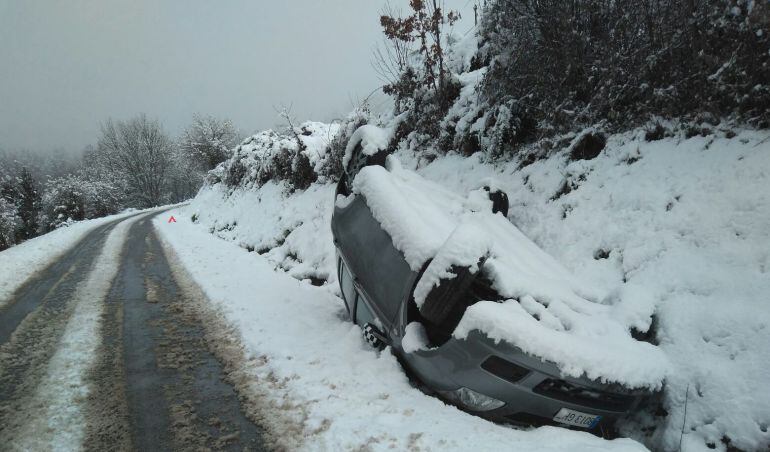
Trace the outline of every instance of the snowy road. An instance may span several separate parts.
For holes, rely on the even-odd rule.
[[[157,239],[151,221],[152,214],[143,213],[98,226],[56,261],[23,285],[0,308],[0,445],[12,450],[160,450],[180,449],[263,450],[261,430],[246,418],[220,364],[209,349],[198,315],[185,304],[187,294],[180,289]]]

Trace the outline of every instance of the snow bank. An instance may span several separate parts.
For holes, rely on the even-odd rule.
[[[647,143],[643,130],[608,137],[606,149],[594,160],[572,161],[563,153],[519,169],[516,162],[496,167],[483,163],[478,155],[466,159],[452,154],[420,169],[418,173],[460,194],[476,187],[480,180],[495,176],[511,201],[509,219],[532,240],[570,270],[578,280],[589,282],[625,324],[646,330],[654,313],[658,320],[658,340],[672,367],[664,389],[664,407],[669,416],[656,419],[638,419],[624,431],[647,441],[654,449],[677,450],[684,416],[685,398],[688,402],[682,450],[701,450],[708,444],[722,451],[729,445],[746,450],[766,449],[770,443],[770,364],[770,191],[770,141],[766,132],[738,131],[731,139],[717,126],[711,135],[686,138],[679,136]],[[543,309],[520,298],[520,307],[510,303],[499,306],[521,321],[520,329],[530,328],[531,321],[520,311],[537,312]],[[473,315],[479,323],[489,317],[486,304],[478,304]],[[398,154],[405,166],[413,167],[418,163],[409,151]],[[638,430],[645,426],[655,429],[651,437]],[[564,342],[565,351],[573,345]]]
[[[420,307],[428,293],[443,279],[454,277],[450,270],[453,265],[475,267],[485,257],[484,270],[499,294],[511,299],[505,303],[483,302],[469,308],[453,335],[463,340],[471,330],[480,330],[495,340],[509,342],[527,353],[556,364],[564,374],[579,377],[584,374],[591,379],[622,383],[630,387],[660,388],[669,367],[665,356],[656,346],[633,339],[630,333],[631,326],[624,322],[624,310],[595,301],[591,290],[578,283],[562,266],[533,243],[504,217],[489,210],[471,211],[467,205],[479,206],[478,200],[471,202],[401,167],[393,157],[389,157],[390,171],[378,166],[365,167],[354,180],[354,192],[364,196],[374,216],[393,239],[395,245],[406,257],[411,268],[419,270],[428,259],[432,259],[415,289],[415,301]]]
[[[170,225],[156,218],[155,227],[213,304],[240,333],[254,380],[251,386],[254,392],[245,395],[248,402],[272,407],[264,418],[268,431],[292,449],[311,450],[542,450],[546,451],[645,450],[637,443],[627,439],[605,441],[587,433],[550,427],[528,430],[518,430],[494,424],[460,411],[420,392],[411,386],[393,355],[372,350],[363,340],[360,329],[346,320],[342,301],[328,288],[310,286],[275,270],[269,261],[232,243],[224,242],[189,220],[195,206],[171,212],[180,221]],[[287,425],[285,419],[291,419],[298,427]],[[256,401],[255,396],[270,399]]]
[[[7,303],[11,295],[31,277],[58,259],[75,245],[87,234],[99,226],[114,220],[128,216],[136,213],[136,211],[128,211],[122,213],[101,218],[76,222],[25,242],[0,252],[0,308]]]
[[[229,191],[223,184],[205,187],[191,203],[186,215],[207,228],[209,232],[221,238],[235,243],[245,249],[261,255],[276,269],[286,271],[290,275],[301,280],[307,280],[316,284],[337,283],[334,259],[334,248],[330,225],[334,199],[334,186],[315,184],[306,190],[290,194],[284,184],[271,181],[257,189]]]

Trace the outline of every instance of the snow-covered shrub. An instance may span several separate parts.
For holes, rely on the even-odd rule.
[[[401,120],[394,136],[394,140],[388,148],[391,152],[397,148],[400,141],[410,141],[410,146],[425,150],[430,149],[432,144],[437,144],[437,149],[448,151],[455,138],[455,128],[442,127],[444,119],[461,93],[461,83],[454,76],[447,76],[441,89],[431,89],[426,87],[418,86],[408,99],[403,98],[394,100],[398,103],[405,103],[408,107],[405,112],[400,115]]]
[[[85,216],[88,219],[101,217],[117,213],[124,208],[124,202],[125,196],[120,187],[106,181],[86,181],[84,183],[84,188],[86,197]]]
[[[47,230],[52,230],[73,221],[96,218],[116,213],[124,207],[125,194],[120,187],[110,182],[89,180],[81,175],[71,175],[54,179],[48,181],[42,200],[42,226]]]
[[[237,144],[238,134],[230,119],[219,119],[212,116],[203,116],[196,114],[193,118],[193,123],[185,129],[179,141],[179,147],[184,156],[195,166],[205,171],[212,169],[229,157],[231,149]]]
[[[317,176],[306,153],[298,152],[292,162],[292,169],[290,177],[288,179],[292,187],[299,190],[303,190],[309,187],[314,182],[317,180]]]
[[[280,133],[273,130],[266,130],[248,138],[235,148],[231,157],[209,173],[206,183],[212,185],[222,182],[231,189],[240,188],[258,188],[271,180],[284,181],[290,190],[304,190],[317,180],[319,174],[326,174],[330,165],[327,161],[329,156],[330,142],[339,129],[339,125],[314,122],[307,122],[286,133]]]
[[[439,151],[455,150],[467,155],[480,151],[493,158],[507,158],[524,151],[523,159],[541,158],[556,149],[554,137],[575,133],[587,127],[598,127],[613,133],[648,124],[652,120],[680,118],[690,122],[716,124],[724,120],[764,128],[770,127],[770,34],[770,2],[703,0],[691,2],[656,2],[581,0],[576,2],[507,0],[490,0],[483,9],[479,31],[455,40],[450,33],[443,42],[446,89],[426,85],[421,53],[413,52],[386,90],[394,99],[394,116],[401,118],[390,151],[400,147],[414,150],[432,158]]]
[[[86,196],[82,184],[83,181],[76,177],[70,176],[59,178],[49,181],[47,188],[43,196],[43,218],[45,222],[45,226],[47,230],[53,230],[71,221],[76,221],[85,219],[86,211]]]
[[[336,181],[342,175],[343,169],[342,161],[349,140],[352,134],[360,127],[369,123],[371,119],[371,113],[366,106],[362,106],[353,110],[343,121],[327,146],[326,155],[320,168],[319,175],[327,180]]]
[[[485,9],[481,26],[480,59],[489,62],[481,94],[493,105],[510,96],[528,106],[521,113],[536,117],[541,132],[564,132],[606,121],[620,130],[646,121],[653,115],[696,118],[700,115],[715,118],[734,117],[761,127],[770,127],[770,62],[768,29],[770,6],[769,2],[706,0],[691,2],[656,2],[584,0],[576,2],[530,2],[522,0],[493,0]]]
[[[479,131],[481,149],[488,155],[494,158],[504,156],[515,148],[535,138],[537,126],[532,117],[526,110],[520,106],[519,102],[513,99],[507,101],[494,106],[486,117],[488,120],[485,128]]]

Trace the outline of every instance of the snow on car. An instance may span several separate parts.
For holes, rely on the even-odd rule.
[[[351,319],[363,328],[366,339],[378,348],[388,344],[411,372],[445,399],[488,418],[515,423],[553,423],[588,428],[611,426],[615,420],[634,410],[645,397],[662,386],[669,368],[666,356],[655,344],[635,339],[631,330],[647,330],[652,321],[615,308],[611,300],[601,299],[519,231],[505,216],[508,200],[489,183],[463,198],[401,167],[393,155],[386,158],[382,146],[389,132],[368,125],[354,134],[345,157],[346,173],[338,185],[331,226],[338,255],[338,280]]]

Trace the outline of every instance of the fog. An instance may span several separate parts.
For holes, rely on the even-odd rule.
[[[382,84],[370,63],[372,48],[382,40],[378,17],[384,3],[372,0],[223,1],[75,0],[62,1],[0,0],[0,149],[78,150],[97,140],[100,123],[109,117],[124,119],[142,112],[160,120],[170,134],[177,135],[196,112],[231,118],[243,134],[279,124],[276,108],[291,104],[295,117],[329,120],[340,116]],[[467,7],[470,2],[458,1],[452,3]],[[380,95],[376,103],[386,102]]]

